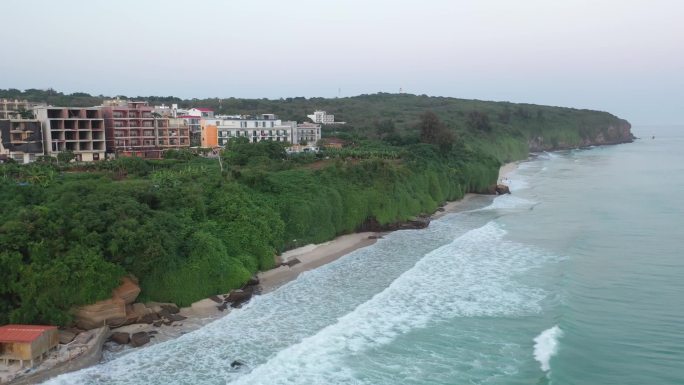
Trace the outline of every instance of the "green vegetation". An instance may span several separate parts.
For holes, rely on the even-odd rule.
[[[171,301],[183,306],[210,295],[241,286],[254,272],[274,267],[274,253],[354,231],[371,218],[382,224],[405,220],[421,213],[431,213],[443,202],[460,198],[467,192],[482,192],[495,182],[501,162],[526,158],[531,140],[538,137],[557,144],[578,144],[624,122],[606,113],[559,108],[406,95],[381,94],[339,99],[223,100],[219,111],[235,113],[276,112],[286,119],[304,120],[304,114],[316,108],[327,109],[349,125],[335,127],[335,136],[347,140],[347,147],[315,154],[287,155],[280,143],[233,141],[222,154],[222,169],[217,159],[201,157],[190,151],[168,151],[164,160],[152,161],[134,158],[92,163],[68,162],[74,154],[65,154],[57,161],[49,157],[30,165],[5,164],[0,166],[0,302],[0,323],[23,322],[69,323],[71,307],[107,298],[125,273],[138,277],[142,288],[141,300]],[[63,95],[50,90],[50,97],[69,105],[92,105],[97,98],[86,94]],[[35,99],[41,97],[40,90],[0,90],[0,97]],[[218,99],[192,101],[192,105],[218,108]],[[158,97],[153,102],[191,104],[185,101]]]

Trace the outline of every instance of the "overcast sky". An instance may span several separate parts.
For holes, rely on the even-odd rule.
[[[607,110],[638,124],[684,123],[684,0],[378,0],[117,0],[113,1],[35,0],[3,0],[0,9],[3,33],[0,58],[0,88],[53,88],[61,91],[111,95],[173,95],[181,97],[231,97],[350,96],[365,93],[404,91],[417,94],[544,104]]]

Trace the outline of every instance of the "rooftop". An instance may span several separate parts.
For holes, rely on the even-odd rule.
[[[29,325],[11,324],[0,327],[0,343],[27,342],[31,342],[41,336],[45,331],[57,329],[57,326],[33,325]]]

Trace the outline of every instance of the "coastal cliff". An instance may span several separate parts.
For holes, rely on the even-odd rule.
[[[631,143],[636,139],[631,130],[631,124],[625,120],[620,120],[602,127],[593,127],[590,129],[583,127],[578,130],[582,135],[579,137],[579,141],[575,140],[569,141],[559,141],[554,139],[550,140],[542,135],[534,137],[528,140],[529,152],[535,152],[559,150],[602,145],[610,145],[626,143]]]

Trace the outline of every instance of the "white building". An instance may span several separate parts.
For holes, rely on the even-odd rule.
[[[225,146],[229,140],[236,138],[247,138],[250,142],[255,143],[264,140],[270,140],[280,142],[292,142],[293,129],[297,126],[295,122],[283,122],[272,114],[263,114],[255,118],[245,119],[223,119],[219,120],[215,119],[203,119],[204,126],[213,125],[217,127],[217,142],[219,146]]]
[[[210,109],[206,108],[192,108],[188,110],[187,111],[186,115],[193,116],[201,117],[206,119],[209,118],[209,119],[214,117],[214,111]]]
[[[313,115],[308,115],[306,116],[314,122],[314,123],[323,124],[333,124],[334,122],[334,115],[330,114],[327,114],[326,111],[323,111],[318,110],[313,113]]]

